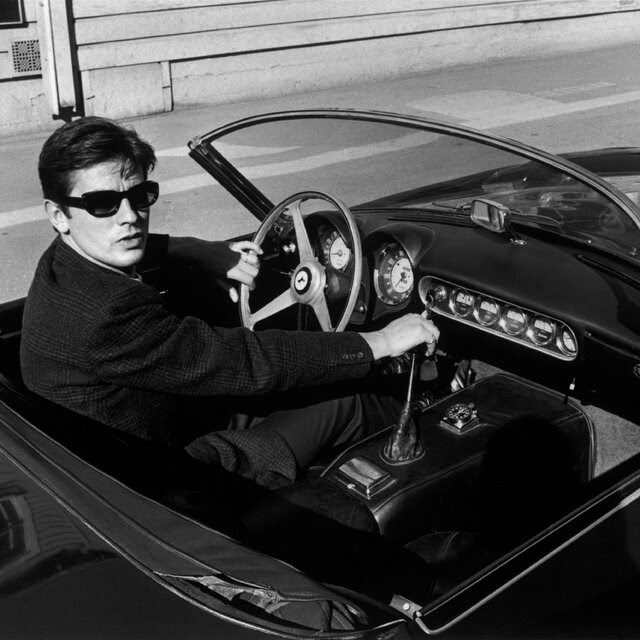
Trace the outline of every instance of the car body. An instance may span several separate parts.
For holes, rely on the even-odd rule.
[[[638,586],[640,497],[640,208],[640,149],[624,148],[556,156],[510,140],[445,123],[393,114],[335,109],[270,113],[232,123],[190,140],[190,155],[262,223],[255,236],[265,251],[255,291],[241,290],[240,314],[203,294],[197,275],[151,273],[171,303],[218,323],[311,330],[372,330],[409,311],[430,314],[441,331],[436,361],[407,356],[384,362],[368,385],[369,394],[411,389],[412,423],[399,419],[382,432],[321,460],[294,486],[278,492],[259,492],[234,478],[225,478],[222,492],[198,483],[198,471],[177,453],[138,442],[35,397],[21,385],[18,358],[23,299],[0,306],[0,614],[8,637],[267,637],[404,638],[438,634],[444,637],[601,637],[600,631],[634,634],[640,627],[630,596]],[[404,573],[419,567],[429,579],[402,592]],[[202,233],[215,234],[214,214]]]

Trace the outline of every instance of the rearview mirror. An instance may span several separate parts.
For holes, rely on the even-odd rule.
[[[485,199],[473,199],[471,209],[471,219],[478,225],[496,233],[505,233],[509,232],[510,226],[510,212],[507,207],[497,202]]]

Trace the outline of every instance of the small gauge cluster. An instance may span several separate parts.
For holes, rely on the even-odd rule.
[[[452,318],[463,323],[474,326],[482,330],[524,345],[563,360],[574,360],[578,353],[578,343],[574,332],[568,325],[554,318],[482,293],[425,275],[419,282],[419,295],[424,303],[428,297],[434,313]]]

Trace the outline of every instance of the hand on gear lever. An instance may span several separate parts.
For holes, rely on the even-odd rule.
[[[383,460],[390,464],[405,464],[416,460],[424,455],[424,448],[418,438],[417,426],[412,418],[411,402],[416,356],[414,351],[411,360],[411,367],[406,401],[404,402],[396,423],[381,453]]]

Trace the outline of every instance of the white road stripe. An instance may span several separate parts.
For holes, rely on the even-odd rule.
[[[45,219],[45,213],[43,205],[38,205],[12,211],[0,213],[0,228],[4,228],[20,224],[43,220]]]
[[[209,174],[201,173],[163,181],[160,184],[160,195],[178,193],[197,188],[217,186],[217,184]]]
[[[260,157],[266,155],[289,152],[295,150],[295,147],[265,147],[249,146],[227,145],[228,148],[233,150],[233,157],[237,159],[242,158]],[[156,152],[156,157],[187,157],[189,150],[186,144],[184,146],[176,147],[168,149],[164,149]]]
[[[488,129],[618,105],[640,100],[640,89],[624,93],[565,103],[548,99],[549,94],[528,95],[502,91],[485,91],[461,93],[436,97],[411,105],[421,110],[440,113],[445,117],[454,118],[477,129]],[[346,160],[344,153],[336,152],[308,158],[303,161],[273,163],[248,169],[246,173],[248,177],[277,175],[290,171],[301,171]],[[161,182],[161,194],[173,194],[216,184],[208,174],[199,173]],[[0,213],[0,229],[16,225],[45,219],[43,207],[38,205]],[[292,150],[288,148],[243,147],[234,149],[234,157],[254,157]],[[186,146],[156,151],[159,157],[181,157],[189,154]],[[378,145],[368,145],[359,151],[368,154],[375,152],[383,153],[389,150],[386,144]],[[399,140],[401,146],[408,147],[425,142],[411,135]],[[355,149],[351,149],[358,156],[362,155]]]
[[[187,157],[189,150],[186,144],[178,147],[160,150],[156,150],[156,157]]]
[[[526,109],[520,110],[514,109],[508,110],[504,113],[486,115],[477,119],[472,118],[467,121],[467,125],[482,129],[486,129],[521,123],[580,112],[619,105],[640,100],[640,89],[626,93],[567,103],[559,103],[554,101],[546,100],[547,104],[542,106],[539,102]]]
[[[565,96],[578,94],[596,90],[613,88],[617,85],[611,82],[601,81],[565,87],[556,88],[539,92],[532,94],[539,97],[552,98],[560,96]]]
[[[440,114],[445,118],[455,118],[457,122],[479,129],[486,129],[527,122],[579,112],[603,108],[640,100],[640,89],[620,94],[564,103],[540,96],[504,91],[485,90],[444,95],[412,103],[413,107],[421,110]]]
[[[161,182],[161,194],[171,194],[178,193],[206,186],[213,186],[217,184],[208,174],[203,173],[167,180]],[[46,217],[43,205],[37,205],[16,210],[0,213],[0,229],[26,223],[41,221],[45,221]]]

